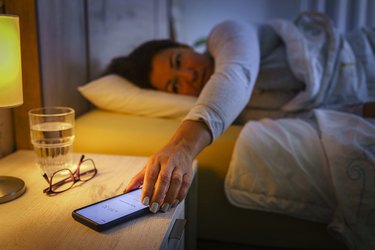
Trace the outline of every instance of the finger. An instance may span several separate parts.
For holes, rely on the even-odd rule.
[[[190,187],[192,180],[192,175],[188,173],[183,176],[181,186],[178,194],[176,199],[173,204],[172,207],[176,207],[186,196]]]
[[[143,183],[144,179],[145,169],[144,167],[141,171],[132,178],[124,190],[124,193],[126,193],[140,187]]]
[[[161,209],[163,212],[167,212],[176,199],[181,187],[183,176],[179,170],[175,169],[172,174],[170,181],[170,185],[162,205],[161,208]]]
[[[158,161],[154,161],[153,159],[150,159],[146,165],[145,174],[142,191],[142,203],[147,206],[150,204],[150,201],[154,191],[154,187],[156,182],[157,181],[160,170],[160,165]]]
[[[161,204],[163,204],[163,201],[168,190],[170,185],[171,173],[173,170],[169,165],[168,163],[167,166],[163,167],[160,172],[157,179],[155,187],[155,190],[152,197],[152,202],[150,207],[150,211],[154,213],[156,213],[159,209]]]

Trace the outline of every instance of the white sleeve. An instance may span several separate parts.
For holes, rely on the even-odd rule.
[[[197,120],[204,121],[210,129],[213,141],[224,132],[244,108],[248,102],[258,74],[260,62],[260,52],[257,28],[249,23],[242,23],[231,21],[226,21],[215,27],[208,38],[208,50],[214,59],[215,65],[215,71],[203,89],[195,105],[184,119],[187,120]]]

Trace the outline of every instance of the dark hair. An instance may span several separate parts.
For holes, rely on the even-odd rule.
[[[172,40],[154,40],[143,43],[132,51],[128,56],[118,57],[113,59],[106,69],[103,75],[116,74],[123,77],[137,85],[142,88],[155,88],[150,84],[151,64],[152,60],[155,55],[162,50],[169,48],[181,47],[185,47],[188,45],[181,44]]]

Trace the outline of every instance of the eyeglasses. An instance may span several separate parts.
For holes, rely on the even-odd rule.
[[[50,179],[45,172],[43,176],[49,184],[49,187],[43,190],[43,193],[46,193],[48,195],[54,195],[66,191],[72,187],[75,183],[81,181],[85,182],[91,180],[97,174],[97,170],[94,161],[91,159],[84,159],[85,155],[82,155],[78,164],[77,169],[73,172],[69,169],[62,169],[57,171],[53,173]]]

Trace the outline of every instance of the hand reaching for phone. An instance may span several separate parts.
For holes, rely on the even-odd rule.
[[[171,206],[175,206],[186,196],[192,180],[192,163],[193,157],[189,151],[184,146],[167,144],[161,151],[150,157],[146,165],[141,172],[136,175],[128,185],[127,190],[137,188],[143,183],[142,194],[142,200],[145,205],[150,205],[150,210],[155,213],[161,208],[162,211],[168,211]]]
[[[193,175],[192,163],[194,159],[211,141],[211,136],[205,124],[195,121],[184,121],[178,129],[168,144],[163,147],[159,152],[150,157],[145,167],[136,175],[132,179],[126,188],[124,193],[139,187],[143,184],[142,193],[142,200],[145,205],[150,205],[150,211],[156,213],[160,209],[164,212],[175,206],[186,197],[188,191],[192,181]]]

